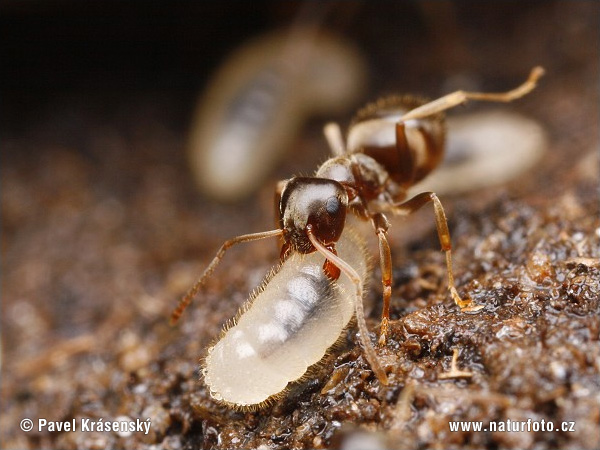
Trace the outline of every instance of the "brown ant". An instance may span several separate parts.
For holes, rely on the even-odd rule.
[[[174,324],[221,260],[226,250],[235,244],[271,237],[281,237],[283,241],[281,256],[282,263],[293,253],[308,254],[317,251],[325,257],[323,271],[330,280],[337,280],[342,270],[357,287],[358,296],[362,294],[361,278],[353,268],[337,255],[336,244],[344,231],[348,210],[362,220],[370,221],[378,238],[383,289],[383,307],[380,331],[379,344],[385,345],[388,328],[392,278],[391,253],[387,238],[389,223],[384,213],[389,212],[396,215],[409,215],[429,202],[433,203],[437,231],[442,249],[445,253],[448,278],[448,288],[453,299],[462,311],[476,311],[483,308],[461,298],[456,290],[452,268],[451,241],[443,206],[434,192],[425,192],[406,200],[408,189],[429,174],[441,162],[444,151],[445,126],[443,112],[471,100],[497,102],[510,102],[527,94],[534,89],[544,70],[540,67],[535,67],[525,82],[511,91],[500,93],[485,93],[458,91],[429,102],[409,97],[392,97],[380,100],[363,108],[350,126],[345,144],[338,124],[330,123],[325,126],[324,133],[334,156],[323,163],[312,177],[295,177],[279,183],[276,194],[279,206],[279,229],[239,236],[225,242],[201,277],[181,300],[170,318]],[[367,337],[361,336],[367,358],[381,382],[388,382]],[[363,317],[357,317],[362,335],[366,330]]]

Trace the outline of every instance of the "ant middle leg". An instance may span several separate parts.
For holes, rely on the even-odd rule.
[[[461,311],[477,311],[483,308],[483,306],[473,305],[471,300],[463,300],[459,295],[456,289],[454,279],[452,267],[451,246],[451,240],[446,217],[441,202],[435,193],[431,192],[424,192],[403,203],[394,206],[393,210],[396,214],[403,215],[408,215],[418,210],[429,202],[433,202],[437,230],[442,249],[445,252],[448,278],[448,288],[454,301],[461,309]]]
[[[531,71],[527,80],[515,89],[506,92],[496,93],[470,92],[459,90],[420,106],[408,112],[401,117],[398,121],[404,121],[416,119],[421,119],[439,113],[457,106],[470,100],[507,103],[522,97],[532,91],[536,86],[538,81],[544,74],[544,69],[539,66],[535,66]]]
[[[383,290],[383,301],[381,322],[380,329],[380,334],[378,342],[379,346],[385,346],[389,327],[390,306],[392,277],[392,269],[391,252],[387,237],[387,232],[389,228],[389,223],[386,217],[381,213],[376,213],[371,216],[371,220],[379,241],[379,246],[381,273]]]

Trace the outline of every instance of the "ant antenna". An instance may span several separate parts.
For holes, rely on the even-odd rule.
[[[307,235],[315,248],[328,260],[336,265],[356,286],[356,291],[355,312],[360,334],[360,340],[364,350],[366,358],[376,376],[383,385],[388,385],[388,378],[378,359],[372,344],[369,338],[369,334],[365,320],[362,298],[363,296],[363,286],[359,275],[351,266],[338,256],[325,247],[314,235],[313,227],[310,223],[306,228]]]
[[[225,242],[218,251],[216,255],[201,276],[180,301],[178,305],[173,311],[171,315],[170,322],[171,325],[175,325],[183,313],[186,308],[197,294],[207,278],[211,275],[223,257],[226,251],[231,247],[236,244],[244,242],[249,242],[266,238],[281,236],[284,233],[282,229],[268,231],[238,236]]]

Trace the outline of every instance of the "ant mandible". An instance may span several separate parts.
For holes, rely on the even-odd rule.
[[[383,303],[379,344],[385,345],[388,331],[392,278],[391,252],[387,237],[389,222],[384,213],[407,216],[432,201],[439,240],[446,257],[449,291],[454,301],[462,311],[476,311],[483,308],[461,298],[456,289],[452,268],[451,241],[446,218],[441,202],[434,192],[424,192],[406,201],[407,190],[437,167],[443,157],[445,132],[443,112],[471,100],[494,102],[509,102],[522,97],[534,89],[544,70],[540,67],[535,67],[525,82],[513,90],[500,93],[490,93],[457,91],[429,102],[409,97],[390,97],[368,105],[360,111],[351,126],[345,143],[338,124],[330,123],[324,127],[324,133],[333,155],[318,168],[314,177],[294,177],[279,183],[276,192],[279,208],[279,229],[239,236],[225,242],[200,278],[181,300],[171,317],[171,323],[176,322],[223,257],[227,249],[236,244],[272,237],[284,238],[280,257],[283,262],[293,252],[305,254],[317,251],[326,258],[322,269],[331,280],[338,279],[342,270],[356,285],[360,284],[360,278],[354,269],[337,256],[336,244],[344,230],[348,209],[359,218],[370,222],[378,238],[383,289]],[[369,362],[377,365],[372,349],[365,348]]]

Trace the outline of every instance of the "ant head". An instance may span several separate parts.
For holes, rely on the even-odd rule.
[[[295,177],[288,181],[281,195],[280,210],[285,239],[294,249],[302,253],[309,253],[315,250],[308,237],[306,231],[307,225],[312,225],[314,234],[319,241],[325,245],[331,244],[337,241],[341,235],[344,227],[348,202],[348,196],[345,188],[338,181],[320,178]]]

